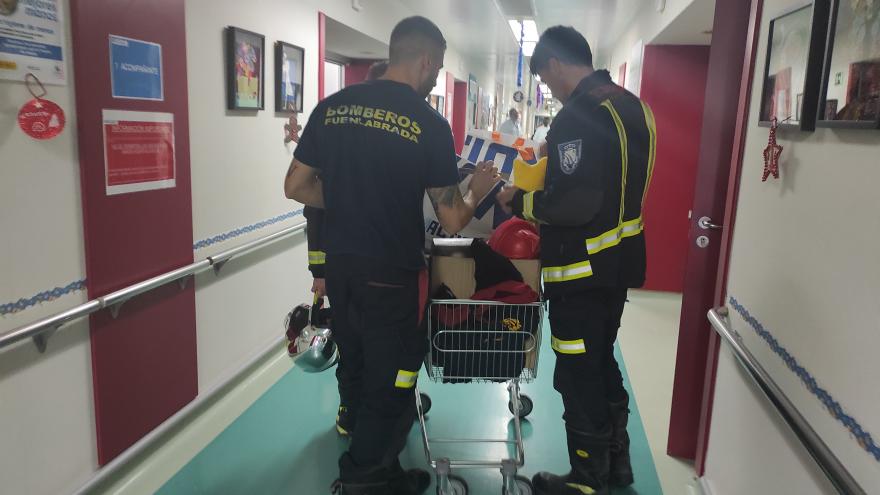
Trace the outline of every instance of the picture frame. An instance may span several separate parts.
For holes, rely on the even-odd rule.
[[[225,30],[226,46],[226,73],[227,95],[227,110],[263,110],[265,106],[265,36],[236,27],[230,26]]]
[[[819,127],[861,129],[880,129],[880,3],[875,2],[832,0],[823,73],[820,108],[825,109],[818,122]]]
[[[819,106],[822,72],[831,0],[815,0],[784,12],[771,20],[769,25],[766,56],[763,74],[763,84],[759,114],[759,126],[770,127],[775,117],[780,128],[807,131],[815,131]]]
[[[304,48],[282,41],[276,41],[275,46],[275,112],[299,113],[303,112],[304,53]]]

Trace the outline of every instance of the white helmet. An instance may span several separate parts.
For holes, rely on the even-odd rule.
[[[323,298],[317,299],[311,307],[302,305],[294,309],[288,316],[286,324],[289,342],[288,350],[297,367],[308,373],[317,373],[329,369],[339,362],[339,354],[337,346],[332,339],[332,333],[330,329],[329,309],[323,308]],[[309,316],[307,322],[303,322],[303,313],[307,308]]]

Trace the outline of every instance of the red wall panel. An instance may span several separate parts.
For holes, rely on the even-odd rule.
[[[192,262],[193,258],[184,0],[153,0],[149,2],[122,2],[115,0],[71,0],[71,17],[88,293],[90,298],[101,296],[135,282]],[[99,463],[105,464],[197,396],[195,309],[193,283],[185,291],[173,284],[125,303],[117,320],[106,311],[91,315],[91,342]],[[107,196],[105,186],[102,122],[102,109],[174,113],[176,184],[174,188]],[[111,96],[109,34],[162,44],[164,101],[115,99]]]
[[[357,84],[366,80],[367,75],[369,68],[375,61],[373,60],[359,60],[345,65],[344,78],[344,83],[346,87],[352,85]]]
[[[467,131],[466,127],[467,105],[467,82],[454,81],[454,105],[452,125],[452,129],[454,137],[454,142],[457,153],[461,153],[464,143]]]
[[[647,46],[645,50],[641,88],[641,96],[651,107],[655,115],[657,127],[656,164],[651,186],[644,208],[648,262],[645,289],[675,292],[682,292],[688,245],[689,218],[688,213],[693,206],[709,55],[709,46]]]

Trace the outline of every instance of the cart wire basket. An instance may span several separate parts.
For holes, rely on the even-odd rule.
[[[533,402],[529,397],[520,393],[520,384],[530,382],[536,379],[544,313],[543,303],[512,304],[489,301],[448,299],[430,301],[430,351],[426,358],[426,368],[430,379],[437,383],[507,383],[509,399],[508,407],[513,417],[514,439],[484,439],[429,438],[426,427],[426,415],[430,407],[430,397],[416,391],[417,408],[426,458],[437,474],[437,495],[467,495],[468,489],[464,479],[451,473],[453,468],[500,468],[503,480],[502,495],[532,495],[533,489],[528,478],[517,475],[517,471],[525,462],[521,422],[533,410]],[[434,457],[431,444],[504,444],[514,447],[515,457],[511,459],[491,460],[466,460]]]

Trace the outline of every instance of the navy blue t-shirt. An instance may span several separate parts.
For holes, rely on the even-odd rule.
[[[312,112],[294,153],[297,160],[318,170],[322,181],[326,213],[325,222],[325,250],[328,255],[353,254],[373,259],[391,266],[412,269],[424,268],[423,246],[425,234],[423,208],[425,189],[456,185],[458,181],[457,163],[451,131],[447,121],[408,85],[386,80],[376,80],[348,87],[321,101]]]

